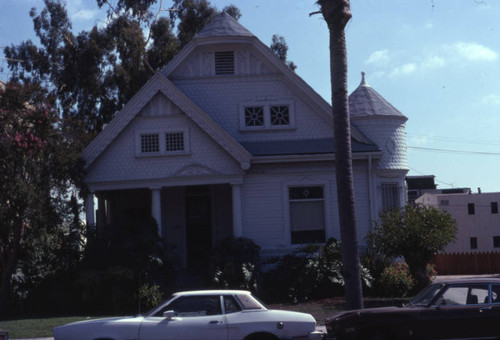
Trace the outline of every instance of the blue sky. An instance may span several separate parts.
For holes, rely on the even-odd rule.
[[[362,71],[366,72],[367,82],[385,98],[408,117],[407,132],[409,175],[435,175],[438,188],[469,187],[475,192],[479,186],[483,192],[500,192],[500,90],[500,1],[494,0],[351,0],[352,18],[346,29],[348,49],[349,77],[349,92],[353,91],[360,83]],[[328,28],[320,15],[308,16],[318,9],[314,0],[211,0],[220,9],[231,3],[239,7],[243,15],[240,22],[269,46],[273,34],[284,36],[289,46],[288,56],[298,67],[296,72],[330,103]],[[28,13],[31,7],[43,8],[43,0],[0,0],[0,47],[29,39],[36,40]],[[98,10],[94,0],[70,0],[67,7],[76,32],[105,22],[106,14]],[[6,80],[8,73],[5,61],[0,59],[0,79]]]

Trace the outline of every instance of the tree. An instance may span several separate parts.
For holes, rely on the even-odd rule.
[[[420,289],[426,286],[429,282],[426,266],[436,253],[443,250],[455,237],[457,230],[454,219],[445,211],[439,210],[433,207],[428,207],[420,205],[407,205],[403,208],[399,209],[395,208],[383,211],[380,215],[380,221],[375,223],[366,237],[369,244],[379,251],[386,255],[393,257],[403,256],[409,267],[410,272],[417,281],[417,285]]]
[[[56,97],[55,105],[61,116],[77,118],[71,122],[80,123],[76,129],[87,132],[80,135],[82,145],[86,145],[138,91],[152,75],[166,65],[185,44],[220,12],[206,0],[172,0],[169,8],[164,8],[164,1],[159,0],[160,8],[156,7],[157,0],[96,0],[98,5],[107,9],[108,19],[106,25],[93,27],[76,35],[72,32],[72,26],[63,0],[44,0],[44,7],[40,13],[34,8],[30,12],[40,44],[27,41],[19,44],[5,47],[4,52],[13,75],[13,80],[29,83],[39,83],[53,92]],[[223,9],[238,20],[241,14],[238,8],[232,5]]]
[[[272,36],[272,42],[270,46],[270,47],[274,54],[283,62],[293,71],[298,67],[291,61],[287,61],[287,58],[288,46],[286,42],[284,37],[283,37],[276,34]]]
[[[0,271],[0,313],[7,311],[11,287],[11,278],[18,268],[22,253],[25,260],[35,261],[34,254],[43,257],[43,247],[47,246],[47,253],[53,252],[59,245],[57,236],[66,222],[71,224],[71,214],[74,203],[71,192],[79,185],[82,174],[82,163],[65,133],[53,107],[54,98],[37,85],[21,85],[10,82],[0,94]]]
[[[330,36],[330,56],[333,122],[335,151],[335,161],[338,205],[342,246],[343,272],[345,283],[346,308],[351,309],[363,308],[361,271],[355,210],[352,163],[350,125],[347,80],[347,54],[345,34],[345,26],[351,18],[350,4],[349,0],[318,0],[320,11],[328,25]]]

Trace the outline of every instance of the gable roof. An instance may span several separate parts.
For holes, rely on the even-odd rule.
[[[161,74],[157,72],[141,89],[82,152],[82,156],[86,161],[86,165],[88,168],[113,141],[119,134],[136,116],[149,102],[159,91],[164,95],[183,111],[188,117],[212,138],[227,152],[237,161],[244,170],[249,169],[251,156],[249,152],[216,123],[200,108],[194,103],[169,80]]]
[[[362,81],[356,90],[352,92],[349,98],[350,116],[353,118],[371,116],[376,116],[395,117],[407,120],[407,117],[402,114],[402,113],[386,100],[375,90],[369,85],[367,83],[365,79],[365,73],[362,71]]]
[[[327,102],[299,76],[293,71],[282,61],[274,55],[270,48],[263,43],[235,19],[227,13],[223,12],[217,16],[198,33],[194,37],[161,71],[164,76],[169,77],[184,60],[189,55],[199,46],[214,44],[231,43],[249,44],[258,52],[283,75],[283,79],[287,84],[293,88],[309,103],[316,108],[318,112],[325,122],[331,126],[333,122],[331,105]],[[351,126],[351,137],[362,143],[373,144],[368,138],[354,126]]]

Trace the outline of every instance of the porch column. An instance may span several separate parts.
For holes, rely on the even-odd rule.
[[[243,236],[242,214],[241,203],[241,184],[236,184],[232,184],[232,201],[233,223],[233,237],[239,237]]]
[[[94,199],[94,195],[93,193],[89,193],[85,201],[86,217],[86,221],[87,227],[91,228],[91,229],[95,228],[95,210]]]
[[[152,196],[152,217],[156,220],[158,227],[158,231],[160,238],[162,235],[162,230],[161,209],[161,188],[151,188]]]

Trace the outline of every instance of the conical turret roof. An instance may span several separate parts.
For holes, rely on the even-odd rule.
[[[367,83],[365,79],[365,73],[362,71],[362,81],[356,90],[351,93],[349,100],[350,116],[353,118],[371,116],[377,116],[398,117],[408,119],[402,113],[386,100],[375,90],[369,85]]]
[[[239,23],[239,22],[226,12],[222,12],[222,13],[218,15],[208,24],[199,32],[195,36],[195,38],[221,37],[222,36],[240,36],[253,37],[254,35]]]

